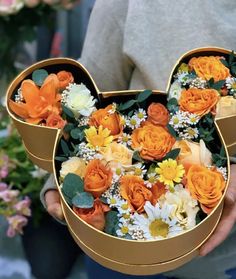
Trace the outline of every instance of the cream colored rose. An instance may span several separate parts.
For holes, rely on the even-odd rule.
[[[81,115],[85,116],[89,116],[94,110],[96,101],[88,89],[84,84],[76,85],[78,84],[70,84],[68,88],[62,92],[66,97],[64,101],[66,106],[67,107],[72,110],[75,116],[75,117],[79,117]]]
[[[207,148],[203,140],[200,140],[200,143],[184,140],[179,140],[181,141],[176,141],[176,142],[173,147],[173,149],[177,148],[181,149],[180,153],[177,159],[179,164],[183,164],[186,168],[193,164],[203,165],[207,166],[212,165],[212,155],[210,151]]]
[[[63,179],[68,173],[73,173],[81,177],[84,177],[86,166],[86,164],[84,160],[80,158],[76,157],[71,157],[70,159],[62,163],[61,169],[60,171],[60,175]]]
[[[103,156],[106,161],[108,162],[110,167],[112,168],[116,168],[121,166],[126,167],[131,165],[132,163],[132,161],[133,151],[129,149],[125,146],[121,144],[114,142],[112,142],[108,147],[104,148],[102,148],[100,152]]]
[[[173,206],[173,208],[171,212],[171,219],[176,218],[183,229],[189,229],[193,228],[196,224],[196,215],[199,210],[199,208],[197,205],[197,200],[194,200],[191,196],[189,192],[181,185],[176,185],[175,187],[175,191],[173,192],[168,191],[168,192],[159,199],[159,202],[162,206],[167,204]]]

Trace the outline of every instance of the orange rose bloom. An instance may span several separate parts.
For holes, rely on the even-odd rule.
[[[123,198],[128,201],[129,204],[133,210],[139,212],[137,213],[142,213],[144,210],[144,206],[147,200],[148,201],[152,202],[153,195],[151,191],[145,186],[144,181],[143,179],[138,176],[132,175],[124,175],[120,180],[120,193]]]
[[[98,197],[110,187],[112,179],[112,173],[111,169],[104,166],[100,160],[96,159],[94,159],[89,162],[86,168],[84,179],[84,190],[91,193],[94,197]]]
[[[74,82],[74,78],[71,72],[65,71],[61,71],[57,73],[57,76],[59,80],[59,87],[60,89],[64,89],[70,84],[68,83],[72,83]]]
[[[190,60],[188,64],[190,69],[195,71],[198,77],[200,77],[205,80],[209,80],[213,78],[215,82],[226,79],[226,78],[230,76],[230,72],[228,68],[220,61],[221,57],[217,57],[212,56],[208,57],[197,57],[199,58],[194,57]]]
[[[167,190],[165,184],[161,182],[157,181],[152,187],[151,189],[150,189],[153,195],[153,202],[152,200],[153,205],[156,205],[157,202],[160,197],[167,192]]]
[[[107,128],[111,131],[111,135],[115,138],[117,138],[122,134],[123,128],[122,119],[120,115],[116,112],[112,113],[110,112],[112,109],[112,105],[108,105],[106,108],[97,110],[93,113],[92,114],[90,118],[89,123],[90,126],[95,126],[97,129],[100,125],[104,127],[102,128]]]
[[[193,198],[197,199],[201,205],[202,210],[206,213],[209,214],[214,208],[218,203],[222,196],[222,193],[224,189],[226,184],[223,177],[221,173],[214,169],[209,169],[203,166],[196,165],[192,165],[189,169],[186,178],[186,186],[191,194]]]
[[[192,113],[194,113],[200,116],[202,116],[210,112],[215,112],[216,105],[220,98],[220,97],[217,91],[213,89],[203,89],[191,88],[187,90],[182,90],[181,95],[179,102],[180,108],[182,111],[186,111]]]
[[[104,213],[109,211],[110,210],[109,206],[104,204],[98,199],[97,198],[94,202],[94,204],[93,208],[85,209],[81,208],[73,207],[74,212],[83,220],[94,227],[99,230],[103,230],[105,226],[105,215]]]
[[[66,122],[67,121],[63,120],[61,116],[57,114],[53,113],[51,114],[50,114],[46,120],[46,126],[56,128],[62,129],[65,126]]]
[[[140,155],[143,159],[150,160],[159,160],[163,158],[171,149],[176,140],[174,138],[164,127],[160,126],[156,126],[152,124],[148,124],[150,125],[144,125],[143,127],[135,129],[132,134],[131,136],[132,142],[132,148],[135,149],[140,150]]]
[[[151,103],[148,108],[147,112],[148,116],[148,119],[146,119],[155,125],[167,126],[169,119],[169,113],[165,106],[160,103]]]

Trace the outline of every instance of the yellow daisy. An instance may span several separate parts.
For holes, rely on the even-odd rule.
[[[185,172],[184,168],[182,164],[178,165],[176,160],[171,159],[167,159],[162,162],[158,163],[158,167],[155,170],[156,172],[159,176],[159,181],[170,187],[170,190],[174,190],[174,182],[179,183],[180,183],[183,176]]]
[[[85,129],[84,133],[85,132],[86,139],[88,143],[88,147],[94,149],[108,146],[113,140],[113,136],[110,136],[110,130],[106,128],[104,130],[102,126],[101,127],[100,125],[98,129],[94,126],[89,127],[91,128]]]

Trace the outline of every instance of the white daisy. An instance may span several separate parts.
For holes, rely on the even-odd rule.
[[[228,89],[233,93],[235,93],[236,91],[236,78],[234,77],[230,77],[226,78],[226,85],[227,89]]]
[[[132,170],[128,173],[133,175],[140,176],[142,179],[145,174],[146,174],[147,170],[146,168],[145,170],[145,165],[142,164],[142,163],[139,163],[135,164],[132,166]]]
[[[142,122],[143,120],[144,122],[147,117],[147,114],[145,110],[140,108],[139,107],[138,111],[135,112],[135,116]]]
[[[147,176],[148,180],[145,180],[144,182],[146,186],[146,187],[151,188],[152,188],[153,184],[155,184],[157,182],[158,178],[157,174],[154,172],[150,173],[148,173]]]
[[[141,121],[140,120],[136,115],[133,115],[132,117],[127,120],[126,119],[126,124],[129,128],[133,129],[141,127],[140,126]]]
[[[187,127],[184,131],[183,129],[183,138],[186,139],[191,139],[198,138],[199,132],[197,128],[188,127],[188,129]]]
[[[129,206],[128,202],[125,200],[120,200],[117,205],[118,212],[121,214],[129,214],[131,212],[131,208]]]
[[[171,237],[176,235],[182,232],[183,230],[177,223],[177,219],[171,219],[170,216],[174,206],[166,204],[161,208],[159,204],[158,203],[154,206],[148,201],[147,201],[144,207],[145,211],[147,214],[147,216],[134,213],[134,224],[141,228],[142,229],[144,233],[144,237],[149,240],[154,239],[162,239]]]
[[[119,197],[115,195],[107,197],[107,202],[111,208],[116,207],[117,207],[120,201]]]
[[[116,231],[117,236],[123,237],[126,236],[126,235],[131,233],[129,225],[125,223],[119,223],[119,227],[121,227],[117,230]]]
[[[127,134],[128,133],[123,133],[122,136],[119,137],[117,141],[118,141],[118,143],[124,144],[126,146],[131,146],[132,142],[131,139],[131,135]]]
[[[191,125],[195,125],[199,122],[200,118],[199,116],[193,113],[187,113],[186,116],[186,122]]]

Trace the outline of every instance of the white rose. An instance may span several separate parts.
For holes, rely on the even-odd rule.
[[[0,15],[5,16],[17,13],[19,10],[23,8],[24,4],[24,0],[1,0],[0,3]]]
[[[197,205],[197,201],[193,199],[188,191],[181,185],[176,185],[175,187],[175,191],[173,192],[168,192],[160,198],[159,202],[160,202],[162,206],[167,204],[173,206],[173,208],[171,212],[171,217],[177,219],[179,224],[185,229],[189,229],[193,228],[196,224],[196,215],[199,210],[199,208]]]
[[[66,97],[65,104],[68,108],[72,110],[75,116],[75,117],[79,117],[80,115],[85,116],[90,116],[90,115],[93,111],[95,107],[95,105],[94,107],[96,101],[88,89],[85,85],[81,83],[80,85],[74,84],[70,84],[68,88],[62,93],[66,92]]]
[[[175,98],[175,99],[179,100],[179,99],[181,95],[181,93],[183,89],[181,86],[181,85],[177,79],[176,81],[174,81],[171,85],[169,90],[167,99],[170,100],[171,98]]]
[[[81,177],[84,177],[86,166],[86,164],[84,160],[80,158],[76,157],[71,157],[70,159],[62,163],[60,173],[60,175],[63,179],[68,173],[72,173],[76,174]]]

